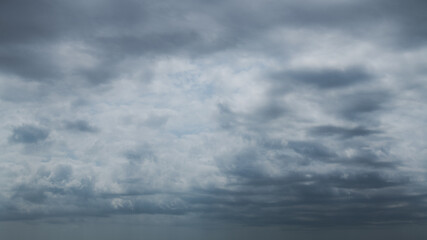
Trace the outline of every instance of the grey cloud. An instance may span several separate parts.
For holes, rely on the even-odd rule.
[[[336,136],[345,139],[357,137],[369,136],[369,135],[381,133],[381,131],[377,130],[368,129],[362,126],[352,127],[354,128],[336,126],[330,125],[323,125],[325,126],[320,126],[314,127],[309,130],[309,133],[314,135],[317,136]]]
[[[411,0],[403,2],[395,0],[391,1],[386,1],[382,0],[377,3],[376,6],[381,9],[382,9],[384,13],[388,14],[389,19],[394,22],[397,26],[395,34],[394,43],[396,47],[401,48],[415,48],[423,46],[427,43],[427,31],[422,27],[426,22],[422,9],[426,8],[426,2],[421,0]]]
[[[59,68],[54,61],[53,57],[45,50],[34,49],[30,48],[24,49],[22,47],[18,48],[9,48],[4,49],[0,49],[0,71],[11,74],[15,73],[27,79],[33,79],[43,81],[52,81],[63,76]]]
[[[296,83],[302,83],[314,86],[323,89],[327,89],[345,87],[364,82],[369,80],[373,77],[366,71],[359,67],[350,67],[345,69],[310,69],[292,70],[284,72],[278,73],[273,74],[273,78],[277,81],[277,84],[286,84],[288,80],[292,80]]]
[[[285,148],[286,144],[285,145],[282,139],[278,139],[263,137],[265,138],[261,137],[258,139],[257,140],[257,145],[258,143],[260,147],[267,149],[276,150],[280,150],[284,148]]]
[[[410,182],[407,178],[397,179],[381,175],[379,172],[367,171],[359,172],[355,171],[353,172],[333,172],[325,174],[321,174],[308,172],[304,173],[292,173],[287,176],[279,178],[266,177],[257,179],[251,179],[248,181],[243,182],[243,185],[260,187],[267,186],[275,186],[279,188],[285,188],[290,187],[296,190],[301,187],[301,191],[305,191],[305,189],[315,190],[314,186],[322,186],[322,190],[330,191],[334,188],[351,189],[372,189],[394,187],[407,184]]]
[[[315,160],[318,159],[330,159],[336,157],[337,155],[330,150],[328,148],[321,144],[316,142],[296,141],[292,141],[288,143],[288,146],[296,152],[302,155],[310,158]]]
[[[312,161],[322,158],[336,158],[335,154],[322,145],[310,142],[294,141],[286,145],[277,140],[260,139],[259,146],[249,148],[231,155],[231,159],[225,159],[220,169],[226,177],[233,180],[221,188],[213,186],[195,189],[189,192],[141,191],[140,180],[136,178],[135,187],[133,182],[117,182],[128,187],[122,194],[95,191],[94,180],[84,179],[74,179],[82,183],[77,186],[68,187],[63,184],[73,175],[69,166],[60,165],[50,171],[41,168],[37,173],[37,178],[57,179],[51,182],[53,186],[42,186],[16,189],[15,197],[24,199],[29,204],[42,204],[57,199],[67,198],[67,204],[78,209],[73,211],[63,210],[52,213],[28,213],[7,211],[0,215],[1,220],[10,220],[11,216],[20,219],[45,218],[55,214],[62,216],[100,216],[138,214],[158,214],[175,215],[196,214],[209,219],[234,222],[251,226],[290,225],[310,227],[369,225],[374,221],[382,224],[419,219],[416,212],[427,207],[422,203],[425,196],[412,196],[404,192],[402,187],[412,183],[409,178],[402,176],[395,176],[390,172],[381,172],[366,168],[341,170],[324,173],[305,170],[286,170],[285,165],[280,165],[283,159],[274,159],[274,152],[280,152],[288,147]],[[136,150],[125,153],[133,169],[143,159],[150,158],[152,154],[145,146]],[[265,167],[267,163],[275,165],[275,169],[280,169],[280,176],[272,176]],[[165,201],[150,201],[150,197],[164,196]],[[84,201],[83,205],[78,203]]]
[[[195,195],[187,198],[204,217],[238,222],[250,225],[288,225],[318,227],[333,226],[368,225],[372,223],[387,224],[404,219],[415,219],[424,221],[416,216],[417,209],[426,207],[422,202],[425,196],[413,197],[403,189],[414,184],[408,174],[397,171],[403,159],[397,159],[390,149],[380,147],[387,134],[377,120],[388,108],[392,103],[389,93],[376,84],[371,74],[354,67],[347,76],[345,71],[310,72],[312,78],[306,77],[304,85],[293,82],[290,86],[273,79],[273,85],[266,86],[265,97],[269,100],[267,105],[273,109],[277,106],[269,103],[280,103],[283,94],[273,94],[287,87],[286,93],[298,94],[307,90],[306,85],[316,86],[309,91],[315,101],[319,100],[320,111],[331,113],[334,118],[353,122],[350,126],[320,125],[311,128],[294,122],[300,121],[297,117],[301,110],[292,108],[292,102],[283,102],[283,106],[290,106],[291,110],[286,109],[286,115],[269,114],[261,108],[255,108],[250,112],[243,113],[233,110],[226,103],[217,106],[218,115],[217,122],[232,137],[238,136],[246,143],[246,147],[228,155],[218,156],[218,166],[230,181],[228,185],[220,189],[203,189]],[[311,81],[321,76],[335,76],[340,79],[345,79],[346,83],[326,82],[321,85]],[[308,134],[306,139],[281,132],[293,132],[291,127],[296,127]],[[329,95],[324,92],[329,89],[338,90],[333,94]],[[373,83],[375,88],[366,91]],[[292,121],[293,125],[287,125],[287,121]],[[357,88],[349,88],[358,84]],[[408,205],[418,206],[413,208]],[[319,168],[324,170],[312,170]]]
[[[290,225],[319,227],[324,226],[362,225],[372,222],[392,222],[398,219],[413,219],[416,215],[416,210],[409,205],[419,205],[425,196],[411,196],[404,193],[400,187],[409,183],[407,179],[391,180],[375,172],[359,173],[336,173],[320,175],[307,172],[294,174],[279,179],[265,176],[257,181],[248,181],[242,182],[242,187],[235,190],[208,189],[199,191],[199,194],[185,199],[197,207],[208,217],[223,219],[253,225],[265,225],[286,224]],[[388,208],[397,204],[402,204],[401,208]],[[376,189],[375,194],[370,189]],[[352,212],[357,208],[357,213]]]
[[[145,160],[155,160],[156,157],[155,154],[151,148],[147,146],[141,146],[141,147],[131,150],[126,151],[124,154],[125,157],[129,160],[133,162],[141,162]]]
[[[269,121],[277,119],[284,115],[289,111],[283,103],[276,100],[277,101],[272,101],[267,103],[263,106],[259,107],[255,113],[254,112],[255,116],[254,119],[258,118],[261,122],[269,122]]]
[[[282,117],[286,117],[290,112],[288,106],[282,101],[278,100],[274,97],[269,97],[267,101],[260,104],[259,106],[255,107],[253,111],[247,113],[232,109],[230,107],[228,104],[224,103],[217,104],[217,119],[220,127],[226,130],[245,131],[249,130],[254,132],[258,132],[263,131],[276,121],[280,120]]]
[[[425,1],[415,0],[339,1],[240,1],[131,1],[18,1],[0,2],[0,60],[1,106],[4,126],[1,165],[0,221],[54,218],[79,218],[145,214],[168,216],[181,215],[189,219],[201,218],[240,225],[314,227],[371,226],[426,222],[427,198],[421,159],[425,159],[423,147],[423,90],[421,82],[425,73],[418,72],[425,60],[422,55],[427,42],[424,17]],[[15,119],[61,124],[59,129],[74,133],[98,133],[94,135],[75,135],[30,124],[8,128]],[[142,121],[137,124],[119,122],[130,112]],[[30,155],[17,151],[8,143],[23,144],[32,151]],[[59,137],[48,149],[40,146],[52,136]],[[198,126],[190,134],[179,127],[194,124]],[[141,71],[150,72],[150,81],[141,80]],[[72,119],[76,111],[87,120]],[[389,62],[390,55],[400,58]]]
[[[169,118],[169,116],[165,115],[160,115],[152,114],[154,115],[150,115],[144,122],[148,127],[154,128],[158,128],[163,126],[168,122]]]
[[[198,40],[198,34],[192,31],[188,32],[160,33],[150,33],[145,36],[136,36],[122,37],[103,39],[101,39],[98,41],[106,47],[104,48],[116,50],[118,53],[133,54],[139,55],[140,54],[148,54],[153,53],[159,54],[182,50],[189,46],[195,47],[191,45]]]
[[[83,120],[76,120],[74,121],[65,121],[64,125],[66,130],[71,131],[78,132],[82,132],[95,133],[99,131],[99,129],[89,124],[87,121]]]
[[[63,217],[67,217],[71,218],[76,217],[80,218],[85,217],[107,217],[111,215],[146,214],[156,214],[179,215],[185,214],[189,211],[184,203],[172,195],[160,202],[155,199],[147,199],[147,194],[131,194],[133,193],[117,194],[106,193],[95,191],[94,185],[96,180],[87,178],[74,178],[74,182],[79,184],[64,184],[64,181],[53,181],[48,184],[41,178],[34,178],[32,182],[25,183],[14,188],[14,202],[6,209],[0,213],[0,221],[21,220],[30,220],[44,218]],[[22,208],[33,209],[31,212],[23,211]],[[166,194],[164,193],[159,193],[159,195],[152,195],[156,197]],[[64,170],[64,165],[59,167]],[[58,167],[54,172],[58,172]]]
[[[14,198],[21,198],[31,203],[40,204],[44,203],[48,200],[50,195],[64,195],[68,190],[63,186],[71,179],[72,175],[72,167],[68,165],[58,165],[51,171],[45,168],[40,168],[32,179],[32,182],[21,184],[15,187],[14,192]]]
[[[42,81],[46,79],[55,80],[81,75],[95,85],[109,81],[118,76],[106,69],[114,69],[123,60],[133,56],[144,56],[166,54],[185,54],[195,56],[237,47],[242,43],[258,40],[263,33],[278,26],[313,28],[337,28],[350,33],[354,32],[363,33],[365,24],[379,18],[385,22],[389,19],[401,23],[401,29],[421,43],[425,40],[423,31],[411,23],[422,21],[418,7],[420,1],[413,1],[403,5],[404,12],[398,13],[399,2],[385,3],[381,1],[373,2],[373,6],[352,2],[340,3],[310,4],[310,7],[289,1],[281,2],[273,1],[269,4],[255,4],[256,8],[240,8],[241,1],[224,2],[214,5],[191,1],[184,1],[178,5],[171,3],[175,7],[167,8],[161,4],[148,1],[122,1],[118,3],[111,1],[99,3],[86,4],[82,1],[66,2],[53,2],[43,1],[36,3],[23,1],[3,1],[1,10],[2,28],[5,36],[2,40],[5,47],[0,50],[3,54],[0,59],[3,71],[20,75],[24,78]],[[93,48],[94,56],[106,63],[87,69],[78,69],[70,75],[58,62],[60,58],[47,46],[65,41],[79,41]],[[349,69],[344,71],[334,70],[307,72],[293,72],[294,77],[323,88],[344,86],[353,83],[358,79],[362,81],[370,77],[365,71],[358,69]],[[206,15],[207,22],[221,29],[214,38],[203,37],[209,34],[208,28],[201,23],[188,21],[185,17],[193,11]],[[124,25],[131,31],[123,31]],[[378,17],[378,13],[382,13],[382,18]],[[412,39],[405,36],[405,41]],[[39,12],[45,13],[41,18]],[[164,18],[158,16],[170,16]]]
[[[368,4],[361,2],[352,1],[336,3],[331,2],[330,4],[308,7],[305,5],[295,5],[288,18],[292,22],[298,26],[306,27],[308,25],[321,29],[330,28],[343,31],[350,35],[361,36],[370,40],[376,42],[399,48],[411,48],[424,46],[427,42],[427,38],[425,29],[420,28],[426,20],[423,16],[422,10],[425,4],[422,0],[412,0],[403,2],[396,0],[389,1],[387,0],[380,0],[376,1],[372,1]],[[387,25],[393,28],[391,31],[386,31],[378,36],[373,36],[376,30]],[[374,22],[379,25],[372,24]]]
[[[24,1],[2,1],[1,13],[0,16],[1,27],[5,34],[1,39],[3,44],[20,43],[34,41],[39,41],[46,40],[52,37],[56,37],[58,32],[62,30],[58,22],[57,23],[49,21],[55,19],[60,20],[60,11],[63,10],[60,4],[52,2],[50,5],[48,1],[41,1],[37,3],[23,0]],[[39,12],[44,12],[46,17],[40,17]],[[20,14],[15,14],[19,11]],[[56,7],[57,11],[54,11]]]
[[[113,78],[119,76],[115,72],[115,67],[113,63],[104,62],[94,67],[81,69],[77,74],[87,80],[87,82],[91,85],[98,85],[109,82]]]
[[[380,141],[375,135],[388,133],[373,129],[369,129],[363,126],[349,127],[326,125],[309,128],[303,127],[310,136],[310,140],[293,140],[296,136],[276,135],[286,126],[282,119],[272,118],[269,125],[255,124],[259,131],[253,131],[253,122],[261,123],[256,116],[257,108],[251,113],[242,114],[232,110],[226,105],[218,105],[219,115],[218,122],[230,135],[239,136],[246,141],[248,147],[218,158],[218,164],[221,170],[231,181],[228,185],[220,189],[198,189],[195,195],[184,198],[206,217],[259,226],[280,225],[288,225],[317,227],[354,225],[368,225],[373,222],[385,224],[404,219],[416,219],[417,209],[426,207],[422,202],[425,196],[413,197],[403,189],[413,184],[409,176],[397,171],[398,161],[388,150],[369,145]],[[338,93],[339,98],[345,99],[326,107],[353,117],[358,117],[354,120],[361,121],[362,117],[374,119],[378,116],[375,112],[382,109],[387,96],[382,92],[362,92],[349,96]],[[328,164],[335,165],[324,174],[313,169]],[[348,156],[345,152],[351,147],[352,154]],[[286,119],[292,119],[296,115],[291,115]],[[414,208],[408,205],[417,205]],[[277,95],[270,98],[276,99]]]
[[[61,64],[62,59],[52,47],[63,42],[81,42],[88,45],[94,45],[99,51],[95,50],[91,53],[99,53],[103,56],[109,52],[99,48],[93,40],[95,29],[106,28],[120,28],[124,24],[128,26],[139,22],[143,12],[139,3],[132,1],[128,1],[118,4],[108,1],[100,5],[95,3],[87,5],[80,1],[72,3],[41,1],[37,3],[23,0],[24,1],[8,1],[2,2],[1,19],[1,28],[6,35],[2,40],[4,47],[0,49],[2,66],[3,71],[21,76],[26,80],[48,81],[58,84],[66,78],[72,77],[80,73],[93,83],[102,83],[108,81],[112,74],[105,69],[112,69],[118,60],[108,55],[103,57],[111,58],[109,64],[92,70],[80,69],[70,75]],[[43,11],[43,18],[39,13]],[[101,77],[100,72],[104,72]]]
[[[58,165],[54,170],[52,175],[50,179],[51,180],[54,182],[64,182],[69,181],[72,175],[72,167],[68,165]]]
[[[381,157],[369,150],[365,150],[362,148],[358,148],[352,149],[355,153],[350,157],[343,156],[343,149],[340,148],[336,149],[331,149],[321,144],[316,142],[306,141],[292,141],[288,143],[288,147],[294,151],[302,156],[304,161],[311,162],[320,161],[326,163],[330,163],[339,164],[345,166],[355,166],[368,167],[373,169],[382,168],[392,168],[396,167],[396,162],[388,156],[381,156]],[[355,142],[349,144],[350,147]],[[349,146],[344,145],[345,148]]]
[[[2,27],[5,31],[5,37],[1,39],[7,44],[18,43],[32,43],[36,44],[59,40],[64,37],[68,37],[72,39],[79,38],[84,38],[83,34],[88,34],[95,28],[101,26],[122,27],[137,23],[143,18],[144,14],[141,2],[133,1],[124,1],[118,4],[113,1],[106,1],[102,3],[85,4],[84,1],[76,1],[72,3],[53,1],[40,1],[36,3],[25,0],[17,1],[3,1],[1,11]],[[44,13],[43,17],[40,16],[40,12]],[[79,34],[79,36],[73,36],[73,34]]]
[[[43,203],[46,199],[47,197],[43,189],[36,189],[23,185],[20,186],[15,189],[14,199],[15,198],[21,198],[29,202],[37,204]]]
[[[230,164],[222,167],[223,170],[236,176],[247,178],[256,178],[265,174],[260,167],[261,167],[260,163],[264,160],[262,156],[257,153],[255,149],[247,149],[242,151],[234,156]]]
[[[7,84],[1,84],[5,87],[0,90],[0,99],[5,101],[18,103],[29,102],[36,100],[41,101],[45,100],[49,92],[48,88],[44,84],[26,85],[19,81],[15,83]]]
[[[225,129],[231,129],[237,126],[238,123],[236,117],[235,113],[233,112],[227,104],[225,104],[221,103],[217,105],[218,113],[218,120],[220,127],[224,128]]]
[[[354,173],[350,174],[340,173],[342,174],[331,174],[325,177],[325,179],[321,182],[341,188],[352,189],[373,189],[391,187],[408,184],[410,182],[406,179],[396,179],[392,178],[388,179],[377,172],[372,172],[366,171],[366,172],[355,174]]]
[[[374,169],[377,168],[395,168],[398,164],[393,160],[395,159],[390,159],[389,160],[390,156],[383,156],[381,157],[371,151],[367,150],[360,150],[353,156],[348,158],[340,159],[345,163],[356,165],[369,167]]]
[[[84,177],[79,180],[80,184],[77,186],[69,188],[68,192],[70,196],[73,196],[79,198],[77,199],[92,200],[97,200],[93,197],[96,196],[95,186],[96,180],[92,177]]]
[[[49,130],[32,125],[21,125],[23,126],[16,127],[13,129],[12,134],[9,138],[9,141],[13,143],[33,144],[36,143],[41,142],[47,139],[49,135]]]
[[[372,114],[376,112],[385,108],[387,103],[390,99],[387,93],[383,91],[370,91],[368,92],[360,92],[344,96],[341,97],[346,101],[341,101],[338,105],[338,113],[345,118],[350,119],[357,119],[355,120],[367,118]]]

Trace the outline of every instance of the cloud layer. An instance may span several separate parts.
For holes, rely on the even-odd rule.
[[[311,1],[219,1],[212,3],[201,1],[36,1],[14,0],[0,3],[0,119],[0,221],[33,219],[109,217],[135,215],[178,216],[251,226],[285,226],[308,227],[345,226],[373,226],[386,224],[423,223],[427,217],[426,164],[426,89],[427,37],[424,1]]]

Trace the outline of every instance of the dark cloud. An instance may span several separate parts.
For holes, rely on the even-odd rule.
[[[87,121],[83,120],[77,120],[73,121],[66,121],[64,124],[66,130],[71,131],[78,132],[82,132],[95,133],[99,131],[98,128],[95,127],[89,124]]]
[[[21,76],[25,79],[31,79],[43,81],[52,81],[55,79],[62,77],[61,69],[56,65],[55,61],[51,55],[45,50],[38,49],[17,47],[13,48],[9,48],[4,49],[0,49],[0,70],[5,73],[13,74],[17,74]]]
[[[374,1],[372,5],[352,2],[340,3],[335,2],[320,4],[312,3],[304,5],[289,1],[272,1],[268,4],[251,3],[253,7],[241,8],[241,1],[222,2],[214,5],[201,2],[185,1],[179,5],[169,2],[172,7],[148,1],[123,1],[119,4],[113,1],[107,1],[88,4],[82,1],[76,1],[72,3],[56,1],[41,1],[36,4],[31,1],[2,1],[0,28],[5,35],[1,40],[4,47],[0,49],[2,71],[20,76],[26,79],[39,81],[64,79],[80,75],[94,85],[107,82],[117,77],[116,71],[111,71],[123,60],[133,56],[150,56],[162,54],[186,54],[193,56],[234,48],[252,41],[257,41],[266,32],[276,27],[285,26],[290,28],[327,29],[338,29],[349,33],[370,36],[365,28],[368,23],[377,22],[381,23],[395,22],[398,29],[406,34],[391,33],[404,38],[398,41],[422,44],[426,39],[422,26],[423,18],[418,6],[423,3],[414,0],[404,4],[394,1]],[[296,71],[289,73],[292,78],[323,88],[346,86],[371,78],[363,69],[351,68],[346,70],[328,69],[324,70]],[[52,45],[68,42],[79,42],[90,47],[90,54],[104,62],[97,66],[79,68],[70,73],[60,64],[63,59],[58,55]],[[205,16],[205,20],[199,23],[190,21],[184,17],[193,13],[199,13]],[[219,27],[219,31],[212,33],[208,30],[210,25]],[[124,32],[124,27],[130,30]]]
[[[51,181],[56,182],[65,182],[69,181],[72,175],[72,167],[68,165],[58,165],[54,170],[50,178]]]
[[[179,215],[185,214],[188,210],[183,202],[180,203],[179,198],[169,199],[161,202],[145,199],[144,196],[151,195],[146,193],[131,193],[117,194],[97,192],[94,186],[97,180],[86,177],[74,179],[76,184],[69,184],[67,181],[71,175],[69,166],[59,165],[53,170],[53,174],[49,176],[37,176],[32,178],[32,182],[21,184],[15,187],[13,199],[16,200],[9,207],[0,213],[0,221],[21,220],[30,220],[43,218],[66,217],[72,218],[93,217],[107,217],[111,215],[150,214],[156,214]],[[53,211],[45,211],[45,204],[50,206]],[[30,208],[34,210],[30,212],[21,209],[23,207]],[[43,180],[49,179],[49,183]],[[156,194],[167,194],[165,193],[153,193]]]
[[[220,127],[224,128],[225,129],[231,129],[237,126],[238,123],[236,117],[235,113],[233,112],[227,104],[221,103],[217,105],[218,113],[218,120]]]
[[[360,145],[359,141],[339,146],[331,149],[317,142],[297,141],[292,141],[288,143],[288,147],[297,153],[302,157],[301,161],[308,163],[312,163],[319,161],[324,163],[337,164],[344,166],[355,167],[353,166],[366,167],[370,169],[392,168],[396,167],[395,159],[392,159],[387,153],[377,154],[371,150],[363,149],[365,148],[362,143],[362,147],[355,148],[352,144],[356,145]],[[344,154],[344,149],[349,147],[351,146],[354,153],[349,157]],[[330,143],[337,144],[334,141]]]
[[[285,85],[289,84],[290,79],[296,83],[301,83],[311,85],[323,89],[327,89],[345,87],[364,82],[371,79],[373,77],[371,75],[361,68],[355,67],[343,69],[312,69],[292,70],[284,72],[273,74],[273,78],[277,81],[277,84],[281,84]]]
[[[337,155],[320,143],[315,142],[299,141],[290,141],[288,144],[289,147],[297,153],[309,158],[316,160],[317,159],[330,159],[336,157]]]
[[[109,82],[109,81],[115,77],[118,77],[116,72],[114,71],[116,70],[114,65],[110,62],[102,62],[97,66],[88,68],[84,68],[79,71],[78,70],[78,75],[87,80],[87,82],[91,85],[97,85]]]
[[[257,111],[253,114],[257,115],[253,118],[258,119],[262,122],[268,122],[275,119],[279,118],[284,115],[288,111],[284,104],[280,102],[276,101],[272,101],[257,109]]]
[[[46,199],[47,197],[43,189],[35,189],[24,185],[20,185],[22,186],[18,186],[15,190],[15,193],[14,198],[21,198],[29,202],[37,204],[43,203]]]
[[[391,157],[386,154],[384,155],[386,156],[380,156],[372,151],[368,150],[360,149],[359,148],[357,152],[354,156],[342,159],[340,160],[344,163],[346,163],[352,165],[357,165],[372,168],[370,169],[385,168],[395,168],[397,164]]]
[[[220,168],[230,181],[224,188],[198,189],[195,195],[184,198],[206,217],[257,226],[288,225],[312,227],[343,226],[355,226],[375,224],[388,224],[405,220],[425,221],[417,217],[417,209],[427,207],[422,203],[424,195],[413,197],[405,188],[414,184],[410,176],[397,170],[401,160],[392,155],[392,150],[378,146],[383,140],[379,135],[387,135],[375,125],[372,129],[360,125],[355,127],[326,125],[314,127],[300,127],[307,133],[309,138],[305,140],[292,140],[302,138],[289,134],[277,134],[291,130],[285,128],[296,125],[286,125],[286,120],[294,121],[299,110],[295,109],[284,119],[268,116],[269,124],[263,125],[256,115],[260,110],[256,108],[251,112],[241,113],[234,111],[227,105],[218,105],[219,116],[218,123],[232,136],[240,136],[246,143],[246,147],[230,154],[219,157],[218,162]],[[335,111],[339,118],[361,122],[375,121],[381,115],[380,111],[385,109],[389,96],[383,91],[372,91],[358,90],[348,93],[339,91],[332,99],[322,93],[325,88],[318,86],[313,91],[322,96],[327,106],[319,106],[326,112]],[[268,95],[271,91],[266,91],[266,98],[277,100],[279,95]],[[292,91],[297,92],[305,85],[295,86]],[[327,88],[341,88],[345,85],[332,85]]]
[[[47,139],[49,135],[49,130],[35,126],[36,125],[21,125],[23,126],[16,127],[13,129],[12,134],[9,138],[9,141],[13,143],[33,144],[36,143],[41,142]]]
[[[132,162],[141,162],[145,160],[155,160],[156,157],[153,151],[147,146],[142,146],[133,150],[126,151],[124,154],[125,157]]]
[[[117,63],[118,59],[112,53],[112,49],[108,50],[109,45],[103,49],[100,42],[96,40],[96,30],[110,28],[118,30],[125,25],[128,27],[137,24],[144,16],[144,12],[139,3],[132,1],[126,1],[121,4],[116,4],[111,1],[107,1],[102,4],[85,4],[79,0],[72,4],[56,1],[43,1],[36,3],[29,1],[3,1],[1,9],[1,23],[0,27],[6,36],[1,39],[4,47],[0,49],[1,56],[0,60],[3,72],[20,76],[25,80],[47,81],[57,84],[69,78],[74,78],[78,74],[91,83],[99,84],[109,81],[115,74],[111,71]],[[79,42],[91,49],[91,54],[96,58],[102,57],[104,63],[98,66],[84,67],[79,68],[70,73],[64,66],[65,56],[60,55],[57,47],[61,44],[71,43]]]
[[[390,1],[383,1],[378,2],[376,6],[380,8],[385,15],[387,15],[388,19],[397,25],[394,27],[396,27],[393,38],[395,46],[399,48],[415,48],[424,46],[427,42],[427,31],[423,28],[421,26],[426,23],[426,19],[422,9],[426,7],[426,2],[421,0],[413,0],[402,2],[396,0]]]
[[[387,93],[383,91],[370,91],[366,92],[360,92],[351,94],[346,96],[341,97],[346,100],[338,103],[338,113],[345,118],[358,120],[359,119],[367,118],[371,115],[378,111],[383,110],[390,99]]]
[[[372,226],[426,222],[427,199],[423,166],[424,121],[423,80],[425,76],[423,52],[427,42],[426,1],[417,0],[335,1],[217,1],[112,1],[47,1],[7,0],[0,3],[0,102],[4,124],[2,152],[0,164],[0,221],[54,218],[79,218],[145,214],[170,217],[179,215],[189,219],[206,219],[249,226],[293,226],[307,228]],[[59,123],[59,129],[88,135],[68,134],[64,131],[52,132],[48,128],[30,124],[13,125],[13,121],[39,122],[43,126]],[[11,143],[23,144],[32,154],[14,151]],[[46,150],[41,146],[50,136],[56,139]],[[75,119],[77,109],[80,115],[98,122]]]
[[[413,219],[417,214],[415,208],[409,205],[419,205],[425,197],[405,194],[401,187],[410,183],[407,179],[388,178],[376,172],[354,173],[336,172],[323,175],[308,173],[295,173],[281,178],[265,177],[242,182],[241,187],[234,190],[218,189],[211,189],[199,190],[199,194],[186,199],[207,216],[224,220],[235,221],[251,225],[269,225],[282,224],[313,227],[350,225],[355,226],[363,225],[375,222],[379,223],[392,222],[398,219]]]
[[[57,2],[41,1],[38,3],[23,0],[21,1],[2,1],[1,6],[1,23],[0,27],[5,34],[1,39],[3,44],[36,42],[51,39],[49,38],[57,37],[60,32],[65,30],[61,28],[62,21],[53,22],[52,20],[59,20],[61,17],[61,12],[65,10],[63,5],[62,5]],[[41,16],[40,13],[44,11],[45,15]]]
[[[144,36],[133,36],[102,39],[99,40],[101,44],[105,45],[105,49],[111,49],[117,51],[118,53],[133,54],[139,55],[142,54],[150,54],[154,52],[158,54],[167,53],[175,51],[186,48],[187,46],[192,45],[198,40],[198,34],[192,31],[185,32],[151,33]]]
[[[377,134],[382,132],[381,131],[368,129],[362,126],[354,127],[352,128],[335,126],[331,125],[326,125],[324,126],[320,126],[314,127],[309,130],[309,133],[312,134],[316,136],[334,136],[345,139],[350,138],[368,136],[373,134]]]
[[[222,128],[226,130],[241,131],[262,132],[263,131],[276,121],[277,121],[287,116],[290,112],[288,107],[285,102],[278,100],[274,97],[269,97],[267,101],[262,103],[255,107],[252,111],[248,112],[244,112],[232,109],[228,104],[224,103],[217,104],[217,115],[218,125]]]

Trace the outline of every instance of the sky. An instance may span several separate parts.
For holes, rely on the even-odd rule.
[[[127,240],[190,239],[425,239],[427,214],[427,0],[227,0],[210,1],[96,0],[1,0],[0,5],[0,239],[58,239],[122,239]]]

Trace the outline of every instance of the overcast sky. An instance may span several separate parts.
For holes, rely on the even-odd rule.
[[[1,0],[0,5],[0,239],[58,239],[315,239],[425,239],[427,212],[427,0],[221,0],[217,1],[47,0]]]

